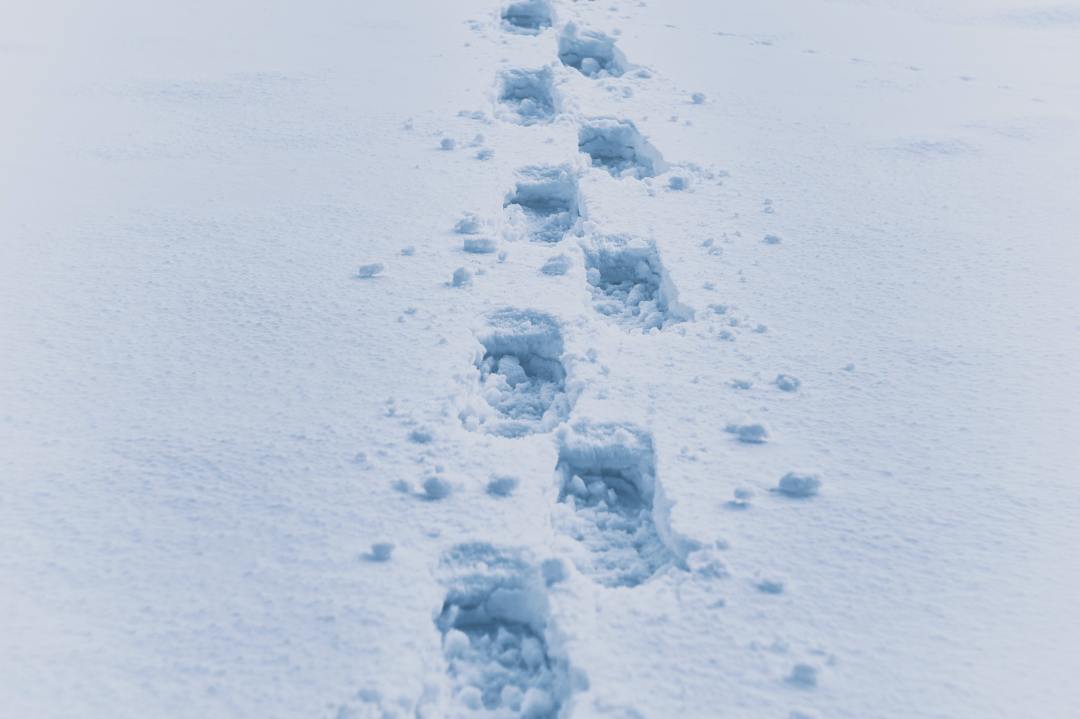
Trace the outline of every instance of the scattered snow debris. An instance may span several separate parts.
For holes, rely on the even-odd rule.
[[[399,253],[403,256],[413,256],[415,253],[415,247],[411,245],[403,247]]]
[[[452,138],[444,138],[440,141],[439,148],[444,151],[453,151],[456,147],[456,141]]]
[[[770,594],[781,594],[784,590],[784,582],[774,579],[762,579],[755,584],[756,588],[763,593]]]
[[[678,302],[678,293],[663,267],[654,243],[622,235],[593,237],[589,243],[583,243],[587,279],[597,312],[615,321],[644,330],[659,329],[693,318],[693,311]]]
[[[774,382],[779,389],[786,392],[793,392],[798,390],[801,385],[801,381],[798,379],[792,376],[784,374],[778,374]]]
[[[454,271],[452,276],[451,285],[458,288],[466,286],[470,284],[472,280],[472,273],[467,269],[463,267],[459,267]]]
[[[562,531],[580,542],[584,550],[575,559],[578,568],[601,584],[612,587],[638,585],[675,560],[675,555],[661,536],[668,534],[666,526],[658,526],[653,510],[658,491],[652,437],[638,428],[628,425],[577,423],[570,432],[564,429],[559,435],[559,457],[556,470],[561,484],[558,509],[552,521]]]
[[[844,371],[851,372],[855,370],[855,364],[853,363],[848,363],[842,368]]]
[[[496,252],[496,243],[494,239],[490,238],[465,238],[463,241],[463,250],[468,253],[477,254],[489,254]]]
[[[755,333],[762,334],[766,333],[768,328],[765,324],[758,323],[753,330]]]
[[[780,479],[777,490],[784,495],[795,498],[805,498],[813,496],[817,494],[821,486],[821,482],[818,475],[789,472]]]
[[[734,379],[730,381],[730,386],[736,389],[742,390],[746,390],[751,389],[753,385],[752,381],[748,380],[738,379]]]
[[[763,241],[765,244],[776,245],[782,243],[782,239],[779,235],[773,234],[765,234]]]
[[[369,462],[366,452],[361,451],[357,452],[353,459],[353,463],[363,466],[368,466]]]
[[[706,97],[704,93],[698,92],[694,92],[691,97],[692,103],[698,105],[704,104],[706,101]]]
[[[719,579],[728,576],[728,570],[714,548],[702,548],[689,553],[686,561],[687,569],[701,577],[712,579]]]
[[[363,264],[357,269],[356,277],[364,279],[375,277],[383,272],[385,268],[382,263]]]
[[[568,416],[571,404],[565,390],[566,371],[562,363],[563,341],[559,323],[549,315],[535,311],[505,308],[489,314],[487,327],[477,336],[484,352],[478,362],[480,393],[487,405],[495,410],[497,417],[489,417],[476,406],[462,411],[461,418],[469,427],[474,421],[486,431],[503,436],[516,437],[535,431],[547,431]]]
[[[402,493],[411,493],[412,487],[408,481],[403,479],[399,479],[392,482],[391,487],[396,491]]]
[[[626,62],[622,54],[615,46],[615,41],[603,33],[589,30],[579,30],[575,23],[569,22],[564,28],[559,38],[558,57],[563,64],[578,70],[588,77],[621,76],[625,70]]]
[[[498,261],[501,263],[505,262],[509,254],[504,250],[498,252],[497,257]]]
[[[726,426],[725,431],[735,435],[738,441],[744,443],[757,444],[761,444],[767,441],[769,434],[767,428],[762,423],[747,423],[745,424],[730,424]]]
[[[487,493],[493,496],[502,498],[512,495],[519,485],[519,479],[513,476],[501,475],[493,475],[489,480],[486,489]]]
[[[478,234],[482,231],[483,224],[479,217],[474,213],[468,212],[459,220],[454,224],[454,231],[459,234],[464,234],[473,235]]]
[[[683,191],[689,188],[689,178],[679,175],[669,177],[668,188],[673,191]]]
[[[379,542],[371,545],[370,553],[366,556],[370,561],[379,562],[384,562],[390,559],[395,546],[388,542]]]
[[[521,233],[533,241],[552,243],[560,242],[566,233],[572,229],[579,218],[579,204],[577,178],[570,165],[565,164],[556,166],[529,166],[518,171],[514,189],[508,194],[504,202],[508,223],[519,228]]]
[[[552,276],[561,276],[566,274],[569,270],[571,266],[571,262],[570,258],[563,254],[559,254],[551,257],[545,262],[540,271],[544,274]]]
[[[446,479],[437,475],[433,475],[424,480],[423,485],[424,492],[427,498],[433,500],[440,500],[449,496],[452,490],[450,482]]]
[[[460,117],[481,121],[487,121],[486,115],[483,111],[477,110],[470,111],[462,110],[456,114]]]
[[[802,663],[794,665],[786,680],[790,684],[807,689],[816,687],[818,670],[813,666]]]
[[[507,119],[523,125],[530,125],[549,122],[554,118],[557,111],[557,102],[553,82],[553,74],[551,68],[546,66],[535,70],[516,68],[505,70],[500,75],[501,89],[499,97],[500,103],[507,108]]]
[[[418,444],[427,444],[433,441],[433,435],[429,428],[416,428],[411,431],[408,436],[409,441]]]
[[[444,556],[440,566],[448,591],[435,624],[443,636],[443,649],[455,704],[484,712],[478,716],[554,719],[573,691],[569,668],[566,658],[551,651],[547,638],[551,631],[545,580],[523,550],[496,547],[485,543],[471,543],[457,546]],[[463,712],[455,707],[450,715],[462,717]]]
[[[579,150],[589,156],[594,167],[602,168],[615,177],[634,177],[640,179],[653,176],[665,170],[667,166],[658,150],[646,141],[631,121],[605,117],[589,119],[579,130],[578,139]]]
[[[505,5],[501,14],[504,29],[514,33],[536,35],[543,29],[553,26],[553,13],[551,0],[513,0]]]
[[[747,488],[738,488],[734,490],[734,499],[729,501],[727,504],[728,507],[734,509],[747,509],[750,505],[750,500],[753,496],[753,491]]]
[[[486,161],[492,159],[494,156],[494,150],[487,148],[483,148],[478,151],[475,156],[477,160]]]

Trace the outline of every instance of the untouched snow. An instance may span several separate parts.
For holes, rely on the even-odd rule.
[[[0,33],[6,111],[0,121],[0,707],[13,717],[551,717],[788,719],[1075,716],[1080,703],[1080,482],[1080,75],[1080,6],[1012,0],[506,1],[86,3],[8,3]]]

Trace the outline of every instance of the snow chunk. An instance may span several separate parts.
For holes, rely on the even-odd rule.
[[[386,267],[381,263],[362,264],[357,270],[356,277],[361,278],[372,278],[382,273]]]
[[[472,280],[472,273],[467,269],[463,267],[459,267],[453,273],[451,281],[451,285],[458,288],[466,286],[470,284]]]
[[[779,373],[773,383],[781,390],[787,392],[793,392],[798,390],[801,385],[801,381],[793,376]]]
[[[765,425],[761,423],[746,423],[744,424],[730,424],[725,427],[725,431],[735,435],[739,442],[757,444],[763,444],[768,440],[769,433]]]
[[[817,494],[821,486],[821,482],[818,476],[813,474],[802,474],[793,472],[789,472],[782,477],[778,484],[777,489],[780,493],[793,498],[805,498],[813,496]]]

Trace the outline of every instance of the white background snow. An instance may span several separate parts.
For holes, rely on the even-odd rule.
[[[1080,420],[1080,5],[998,0],[554,1],[552,24],[531,35],[506,24],[498,0],[146,3],[41,1],[0,8],[0,613],[0,714],[12,717],[423,717],[498,716],[752,718],[1080,716]],[[565,378],[499,390],[503,408],[550,390],[538,416],[508,417],[491,404],[478,366],[505,307],[512,336],[492,344],[561,365]],[[630,122],[658,158],[611,171],[578,150],[579,130],[598,118]],[[614,40],[622,66],[585,72],[559,62],[559,40],[567,25]],[[498,622],[532,691],[468,684],[486,671],[488,620]],[[552,210],[506,206],[528,166],[561,167]],[[647,558],[594,522],[597,478],[625,494],[603,495],[641,531]],[[601,246],[644,247],[634,280],[588,271]],[[538,102],[504,97],[506,71],[546,68]],[[790,471],[821,481],[812,497],[774,491]],[[558,331],[525,341],[514,331],[548,316]]]

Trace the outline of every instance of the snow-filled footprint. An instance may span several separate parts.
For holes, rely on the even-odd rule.
[[[543,578],[523,550],[497,547],[486,543],[476,542],[456,546],[444,555],[440,566],[448,591],[435,625],[443,635],[442,643],[447,672],[453,686],[452,706],[446,715],[460,717],[548,719],[557,716],[572,691],[567,659],[551,650],[548,639],[550,632],[546,588]]]
[[[551,316],[537,311],[503,308],[488,315],[486,324],[477,337],[482,349],[477,360],[479,394],[488,409],[472,404],[459,415],[467,427],[509,437],[517,437],[533,432],[551,430],[569,414],[571,402],[565,387],[566,370],[562,362],[563,342],[559,323]]]
[[[678,302],[676,289],[665,271],[654,244],[650,241],[619,235],[592,238],[583,244],[587,279],[593,298],[593,305],[597,312],[630,329],[638,328],[645,331],[659,329],[692,318],[692,310]]]
[[[554,20],[551,0],[512,0],[505,4],[501,13],[504,29],[518,34],[537,34],[544,29],[552,26]]]
[[[504,111],[498,113],[507,120],[524,125],[529,125],[552,122],[557,110],[557,98],[553,85],[553,74],[549,66],[534,70],[514,68],[501,72],[499,80],[499,102]]]
[[[580,216],[577,177],[568,164],[553,166],[527,166],[518,171],[514,187],[507,195],[504,201],[504,210],[508,226],[517,229],[517,234],[536,242],[557,243],[575,226]]]
[[[585,75],[590,77],[621,76],[628,66],[623,55],[615,46],[615,41],[604,33],[588,30],[581,30],[572,22],[566,25],[559,37],[558,52],[560,60],[563,64],[576,69]]]
[[[555,507],[553,521],[556,527],[579,542],[583,550],[574,560],[578,568],[601,584],[611,587],[638,586],[676,558],[663,538],[655,520],[654,505],[658,494],[652,438],[649,434],[631,425],[580,423],[560,436],[559,458],[556,471],[559,488],[559,504]]]
[[[631,121],[603,117],[589,120],[579,130],[578,146],[581,152],[588,155],[594,167],[605,169],[614,177],[633,177],[640,179],[657,175],[668,167],[658,150],[648,143]]]

